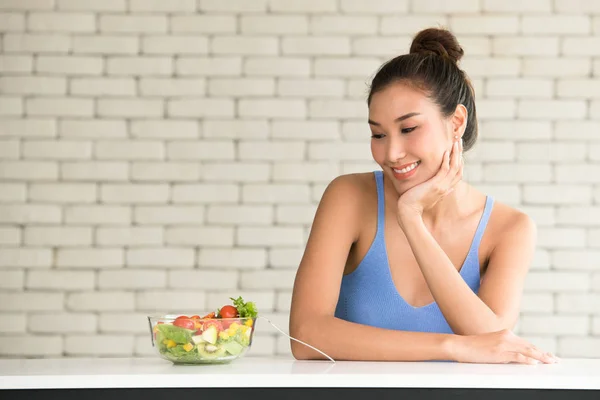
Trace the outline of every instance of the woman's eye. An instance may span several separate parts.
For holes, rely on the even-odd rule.
[[[413,131],[415,128],[416,130],[416,125],[415,127],[407,128],[401,130],[402,133],[409,133]]]
[[[373,134],[371,137],[375,139],[380,139],[385,135],[379,134]]]

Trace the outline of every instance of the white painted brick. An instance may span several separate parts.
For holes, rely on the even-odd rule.
[[[240,19],[240,30],[242,34],[252,35],[255,34],[289,35],[295,34],[300,35],[304,35],[308,34],[308,16],[302,15],[262,15],[258,16],[252,15],[242,15]]]
[[[584,160],[587,152],[586,145],[582,143],[554,142],[545,142],[539,141],[535,143],[516,143],[517,157],[518,161],[534,161],[557,162],[570,162]],[[560,168],[568,167],[557,165],[557,176],[560,175]]]
[[[92,244],[92,229],[88,227],[47,226],[26,226],[24,229],[24,244],[28,246],[79,246]]]
[[[27,191],[26,184],[22,183],[0,183],[0,202],[12,203],[17,202],[26,202],[26,195]]]
[[[577,0],[573,1],[565,0],[555,0],[555,8],[557,12],[564,13],[596,13],[600,12],[600,4],[593,0]]]
[[[161,0],[130,0],[130,11],[137,12],[192,12],[196,11],[196,0],[170,0],[168,3]]]
[[[235,155],[235,144],[231,141],[205,141],[199,142],[178,141],[168,143],[167,148],[167,158],[174,160],[224,160],[228,159],[233,160]]]
[[[112,120],[108,119],[98,120],[94,120],[62,119],[59,123],[59,131],[61,137],[78,138],[100,138],[104,139],[109,138],[119,138],[127,136],[127,131],[126,122],[123,120]]]
[[[0,223],[7,223],[26,224],[35,223],[39,224],[50,223],[61,223],[61,209],[58,205],[36,204],[32,204],[12,205],[4,204],[0,206]]]
[[[562,41],[561,51],[563,55],[568,56],[593,56],[597,55],[597,49],[600,45],[600,38],[596,37],[565,37]]]
[[[304,244],[303,233],[302,228],[298,227],[239,227],[237,231],[236,240],[236,244],[243,246],[294,246]]]
[[[134,356],[137,358],[152,358],[156,357],[156,348],[152,346],[152,344],[149,338],[147,333],[141,336],[136,335],[134,339],[135,340],[134,347]]]
[[[477,104],[477,117],[482,120],[491,119],[513,119],[516,115],[516,100],[484,99],[480,99]]]
[[[596,164],[574,164],[570,165],[556,165],[555,170],[556,182],[561,183],[588,183],[592,184],[598,182],[598,175],[600,172],[600,165]]]
[[[256,160],[300,160],[304,159],[305,147],[305,142],[287,141],[273,141],[269,142],[257,141],[240,141],[238,144],[238,156],[241,161]]]
[[[241,57],[235,57],[211,57],[210,58],[202,57],[193,58],[187,57],[182,57],[175,60],[175,70],[178,75],[187,76],[237,76],[241,75],[242,67],[242,61]]]
[[[412,12],[419,13],[475,13],[481,11],[481,5],[479,0],[459,0],[448,3],[442,0],[419,0],[412,2]]]
[[[518,111],[518,117],[525,119],[580,119],[585,118],[587,111],[587,106],[585,100],[523,100],[519,102]]]
[[[0,31],[4,32],[8,32],[15,31],[17,32],[25,30],[25,15],[20,13],[10,12],[0,12]]]
[[[259,119],[233,120],[218,120],[204,119],[202,127],[203,137],[208,138],[216,138],[223,139],[227,138],[238,139],[244,138],[249,139],[257,139],[268,138],[270,130],[268,121]],[[279,121],[274,121],[272,126],[276,126]]]
[[[101,33],[137,34],[144,33],[150,34],[153,33],[166,33],[168,29],[168,20],[166,15],[140,15],[99,15],[99,29]]]
[[[383,35],[393,35],[404,34],[413,35],[423,29],[433,26],[448,26],[448,19],[445,15],[439,14],[426,14],[424,15],[414,14],[409,16],[402,15],[382,16],[380,24],[380,33]]]
[[[45,97],[43,98],[30,98],[26,99],[26,112],[28,116],[45,116],[68,117],[91,117],[94,112],[94,99],[59,97]]]
[[[7,180],[11,180],[15,179],[22,180],[54,180],[58,178],[58,166],[56,162],[45,162],[23,161],[2,161],[0,164],[0,177]]]
[[[533,335],[523,335],[518,332],[515,332],[519,337],[547,352],[551,352],[556,355],[562,357],[562,354],[558,353],[557,348],[557,338],[535,336]]]
[[[329,182],[339,174],[339,167],[337,163],[331,162],[312,162],[308,163],[276,163],[273,168],[273,181],[278,182]]]
[[[33,56],[29,55],[10,55],[2,54],[0,57],[0,72],[12,73],[15,72],[26,72],[30,73],[33,69]]]
[[[594,247],[599,248],[600,246],[600,229],[590,229],[588,235],[588,244],[590,247]]]
[[[104,203],[138,203],[142,204],[155,203],[166,203],[169,198],[169,187],[165,184],[102,184],[100,190],[101,198]]]
[[[526,278],[524,287],[526,292],[556,292],[563,293],[588,291],[590,287],[589,273],[566,272],[548,271],[550,272],[530,271]],[[543,247],[544,243],[543,232],[547,229],[542,227],[540,234],[540,241],[539,245]]]
[[[279,355],[289,356],[292,357],[291,348],[291,341],[288,337],[283,335],[279,335],[276,339],[276,354]],[[288,332],[287,331],[286,327],[279,327],[279,328],[284,330],[284,332]]]
[[[373,160],[368,161],[347,161],[341,163],[341,174],[363,173],[366,171],[371,172],[382,168]],[[466,169],[464,174],[463,179],[468,180],[466,179],[471,179],[467,174]]]
[[[130,269],[128,270],[102,270],[98,272],[98,287],[101,289],[122,289],[126,290],[137,289],[165,288],[167,280],[167,272],[165,271],[152,269]]]
[[[464,15],[462,16],[451,16],[449,20],[449,29],[451,29],[454,34],[465,34],[476,35],[480,34],[487,35],[492,35],[515,34],[519,31],[519,17],[515,15]]]
[[[4,292],[0,292],[0,311],[16,312],[25,311],[63,311],[64,293],[46,292],[40,291],[38,292],[14,293]]]
[[[0,159],[19,159],[21,151],[20,152],[20,147],[21,142],[18,140],[0,140]]]
[[[107,63],[107,73],[110,75],[123,75],[146,76],[170,76],[173,71],[173,60],[169,57],[145,56],[141,57],[120,57],[108,58]]]
[[[310,203],[310,189],[308,185],[300,185],[296,184],[284,185],[247,184],[242,187],[242,203],[279,204],[285,204]]]
[[[97,205],[89,205],[85,206],[71,206],[65,207],[65,223],[75,225],[79,224],[110,225],[128,225],[131,221],[131,210],[129,207],[121,206]]]
[[[273,356],[275,353],[275,346],[276,344],[275,337],[270,335],[268,336],[264,335],[258,334],[253,336],[251,346],[248,351],[246,357],[252,357],[261,358]]]
[[[136,99],[100,98],[97,103],[98,115],[105,117],[130,117],[134,118],[141,117],[163,117],[164,105],[162,100]]]
[[[555,213],[555,208],[551,206],[527,206],[519,205],[518,208],[519,209],[527,214],[534,219],[535,223],[539,226],[552,226],[556,224]]]
[[[564,314],[590,314],[597,313],[600,308],[600,294],[582,293],[580,294],[559,294],[557,297],[557,312]]]
[[[242,290],[238,293],[232,294],[230,290],[222,291],[212,291],[207,293],[207,309],[212,310],[221,307],[226,304],[231,304],[230,297],[234,297],[241,296],[246,301],[250,301],[254,302],[258,309],[259,313],[264,312],[273,311],[274,308],[275,298],[273,291],[264,291]]]
[[[208,207],[206,214],[206,219],[209,224],[230,225],[270,225],[273,221],[273,207],[269,205],[223,205],[213,204]]]
[[[258,99],[252,100],[240,99],[238,103],[238,113],[240,117],[285,118],[305,118],[307,114],[306,102],[304,100],[290,99]]]
[[[173,190],[172,199],[174,203],[187,203],[200,204],[216,202],[221,203],[237,203],[239,196],[239,186],[232,184],[207,184],[201,183],[203,184],[173,184]]]
[[[469,152],[465,153],[464,158],[467,163],[483,161],[511,161],[515,159],[515,143],[504,141],[489,141],[487,142],[478,142]]]
[[[599,339],[591,337],[582,337],[578,334],[574,337],[558,337],[558,352],[563,358],[567,357],[572,358],[600,358],[600,341]]]
[[[271,175],[271,166],[265,162],[263,163],[244,163],[238,162],[218,163],[204,163],[204,180],[207,182],[264,182],[268,181]]]
[[[346,141],[358,141],[364,143],[368,140],[370,140],[371,132],[367,124],[362,121],[359,122],[355,121],[343,121],[342,124],[341,134],[345,142]],[[332,130],[333,133],[333,127]]]
[[[243,96],[272,96],[275,92],[275,79],[257,78],[251,78],[249,79],[211,79],[208,83],[208,93],[212,96],[242,97]]]
[[[249,57],[244,61],[243,70],[246,75],[251,76],[287,77],[308,77],[311,73],[311,62],[309,58],[289,57],[272,58],[262,57]]]
[[[77,53],[96,54],[137,54],[140,47],[139,37],[127,37],[120,35],[94,35],[92,36],[74,36],[72,39],[73,52]]]
[[[128,180],[129,172],[129,165],[124,162],[75,162],[69,163],[65,162],[61,164],[61,177],[63,180],[80,181],[109,181],[124,181]]]
[[[177,99],[169,100],[167,106],[167,112],[169,117],[192,117],[196,118],[213,117],[233,117],[234,115],[235,104],[233,99],[219,98],[197,98],[193,99]]]
[[[409,36],[404,36],[400,37],[389,38],[385,37],[366,37],[353,39],[351,46],[351,53],[357,56],[375,56],[389,58],[407,52],[410,46],[411,41]]]
[[[556,121],[555,128],[555,138],[561,140],[598,140],[598,130],[600,130],[600,122],[596,121],[576,121]]]
[[[0,136],[15,137],[52,137],[56,136],[56,125],[54,121],[50,119],[16,119],[2,118],[0,125]]]
[[[561,185],[526,185],[523,189],[524,201],[528,203],[541,204],[555,204],[559,205],[568,204],[587,204],[591,203],[592,193],[591,188],[583,185],[569,185],[563,184]]]
[[[598,260],[600,260],[600,251],[596,250],[587,249],[583,250],[556,250],[552,252],[552,267],[557,270],[582,271],[587,271],[596,270],[598,267]]]
[[[549,251],[544,249],[536,248],[531,266],[532,270],[550,270],[550,260]]]
[[[156,245],[161,245],[163,242],[163,231],[161,227],[143,227],[133,226],[131,227],[99,227],[96,231],[96,239],[95,241],[98,246],[133,246]]]
[[[75,10],[78,11],[82,10],[87,11],[126,11],[127,7],[126,0],[104,0],[101,2],[94,0],[57,0],[57,6],[59,10],[67,10],[71,11]]]
[[[278,292],[276,296],[276,305],[275,310],[280,311],[290,311],[292,293],[291,292],[284,291],[286,292]]]
[[[210,50],[212,54],[221,55],[274,55],[278,53],[279,43],[278,38],[273,37],[255,36],[245,35],[247,36],[216,36],[210,39]]]
[[[0,10],[37,10],[52,9],[54,6],[54,0],[3,0],[0,4]]]
[[[530,58],[524,57],[523,59],[522,72],[524,76],[549,77],[587,77],[591,71],[591,62],[589,58],[577,58],[573,57],[565,58],[552,57],[554,58],[538,57]]]
[[[587,335],[590,325],[588,316],[571,316],[563,315],[543,316],[523,315],[520,320],[520,331],[524,334],[535,334],[551,336],[552,335]]]
[[[559,80],[557,83],[557,93],[558,97],[569,98],[599,98],[600,96],[597,92],[600,90],[600,85],[597,80],[591,79],[570,79],[568,80]]]
[[[238,271],[215,271],[203,270],[193,271],[171,270],[168,273],[168,287],[178,289],[195,289],[218,290],[224,290],[229,289],[233,290],[237,289],[238,279]]]
[[[308,160],[353,160],[368,161],[372,159],[370,148],[363,143],[356,143],[352,142],[348,143],[342,142],[325,142],[321,143],[309,143],[308,152]]]
[[[589,156],[590,160],[595,161],[600,161],[600,145],[598,144],[590,144],[592,145],[588,146],[589,150]]]
[[[594,273],[593,276],[592,284],[592,288],[596,291],[598,291],[599,288],[600,290],[600,274],[596,273]]]
[[[591,19],[589,16],[577,15],[531,16],[523,15],[521,22],[522,32],[525,34],[562,34],[566,35],[573,34],[587,34],[591,33]]]
[[[538,13],[552,12],[552,0],[531,0],[524,2],[507,2],[503,0],[483,0],[482,10],[488,12],[511,12],[528,13],[533,12]]]
[[[492,51],[494,55],[508,56],[555,56],[559,54],[559,42],[557,37],[516,36],[492,37]]]
[[[196,36],[180,36],[148,36],[142,38],[142,52],[148,54],[208,54],[208,39]]]
[[[556,249],[571,248],[584,248],[586,244],[586,233],[584,229],[574,228],[552,228],[544,227],[539,229],[538,234],[538,246],[543,247]]]
[[[136,82],[134,78],[75,78],[70,80],[70,93],[75,95],[96,96],[134,96],[136,93]]]
[[[49,268],[52,264],[52,250],[48,248],[32,248],[34,247],[24,248],[3,248],[0,254],[0,268],[18,268],[22,267],[27,268]]]
[[[71,39],[68,35],[58,34],[35,34],[8,33],[4,34],[3,47],[4,52],[31,53],[67,53],[71,48]]]
[[[334,120],[328,121],[285,121],[279,120],[272,122],[272,132],[271,136],[276,139],[289,140],[299,139],[315,141],[320,140],[326,141],[329,140],[340,140],[340,123]]]
[[[596,335],[600,332],[600,317],[593,317],[592,322],[593,326],[592,327],[592,332],[595,336]]]
[[[480,77],[499,77],[518,76],[521,68],[521,61],[517,58],[500,57],[496,58],[478,57],[465,57],[461,62],[461,67],[471,78]]]
[[[596,100],[590,102],[590,105],[589,118],[594,119],[600,119],[600,101]]]
[[[101,313],[98,320],[99,332],[104,333],[144,333],[149,334],[148,318],[146,313]],[[149,335],[146,340],[150,341]]]
[[[514,206],[520,203],[522,196],[521,192],[521,188],[516,184],[477,184],[476,187],[481,191],[491,196],[496,200],[510,204]]]
[[[67,86],[65,78],[51,77],[14,76],[8,77],[0,77],[0,92],[7,94],[38,94],[42,95],[49,94],[66,94]]]
[[[26,289],[32,289],[36,290],[40,289],[55,290],[93,290],[95,286],[95,271],[28,271],[26,279]]]
[[[165,234],[165,243],[171,245],[197,246],[226,247],[233,247],[234,243],[234,227],[167,227]]]
[[[368,77],[375,74],[380,66],[379,60],[374,58],[316,58],[314,66],[314,72],[315,76],[337,77],[359,77],[361,78]]]
[[[376,16],[331,16],[323,15],[321,16],[312,16],[310,23],[310,32],[317,35],[374,35],[377,33],[378,27],[378,20]]]
[[[56,267],[81,268],[105,268],[122,267],[124,264],[124,254],[123,249],[117,248],[94,249],[90,248],[85,249],[67,248],[59,248],[56,253]]]
[[[3,335],[3,339],[0,343],[0,355],[23,357],[35,357],[37,358],[46,356],[51,357],[61,357],[63,353],[63,340],[62,336],[36,335],[24,335],[20,334],[15,336],[7,335]]]
[[[321,36],[303,37],[284,37],[282,40],[282,54],[287,55],[320,55],[324,56],[339,55],[349,55],[351,50],[350,45],[350,38],[346,37],[326,35]]]
[[[0,116],[22,116],[24,113],[23,98],[13,97],[2,97],[0,100]]]
[[[59,183],[55,184],[51,183],[35,183],[30,185],[29,189],[28,198],[33,201],[53,203],[92,203],[96,201],[97,197],[97,191],[96,184],[76,183]]]
[[[486,81],[485,91],[486,97],[537,98],[549,98],[553,97],[554,87],[553,81],[546,79],[490,79]]]
[[[21,227],[0,226],[0,245],[13,245],[18,246],[21,242]],[[0,278],[0,288],[2,283],[2,281]]]
[[[107,291],[100,292],[79,292],[69,293],[67,296],[67,309],[75,311],[125,311],[134,310],[135,306],[135,293],[131,292]]]
[[[235,34],[237,29],[237,23],[235,15],[217,15],[213,14],[201,15],[195,14],[197,15],[175,15],[171,16],[171,31],[177,33],[192,33],[215,34],[226,34],[228,33]],[[205,43],[205,38],[199,38],[201,42]]]
[[[25,333],[26,331],[27,319],[25,314],[9,313],[2,313],[0,316],[0,330],[3,334],[16,333]],[[1,275],[5,275],[5,273],[0,273]]]
[[[155,312],[174,313],[196,310],[204,310],[206,301],[206,293],[198,291],[187,291],[177,290],[175,291],[146,291],[136,293],[136,309],[139,310]]]
[[[295,248],[274,248],[269,250],[268,255],[269,258],[268,263],[269,267],[274,268],[292,268],[296,269],[300,262],[304,252],[304,248],[303,246]]]
[[[217,248],[203,247],[199,249],[198,260],[198,266],[202,269],[260,269],[265,268],[267,263],[266,250],[261,248],[239,248],[225,249]]]
[[[202,225],[204,221],[204,206],[139,206],[134,209],[134,222],[137,224],[148,224],[153,225],[157,224],[162,225]]]
[[[199,135],[199,126],[197,121],[191,120],[136,120],[131,121],[130,130],[132,136],[136,138],[149,139],[157,138],[164,139],[189,138],[197,138]]]
[[[302,1],[276,0],[269,0],[269,10],[276,13],[280,12],[289,13],[325,13],[337,11],[337,5],[335,0],[306,0]]]
[[[121,335],[69,335],[64,338],[64,352],[66,356],[131,356],[133,350],[134,340],[133,336]]]
[[[529,313],[553,313],[554,309],[554,300],[552,294],[538,294],[524,293],[522,299],[520,310],[520,312]]]
[[[254,0],[250,1],[244,0],[230,0],[226,2],[219,0],[199,0],[198,5],[198,10],[201,11],[229,12],[234,13],[240,13],[267,12],[267,0]]]
[[[96,20],[94,14],[90,13],[78,13],[38,12],[28,13],[28,30],[35,32],[84,32],[91,33],[96,31]]]
[[[536,164],[532,163],[522,164],[496,163],[490,163],[483,166],[485,181],[489,182],[522,183],[550,182],[552,177],[552,170],[550,165],[544,164]]]
[[[157,141],[102,141],[95,144],[95,155],[98,159],[127,160],[159,160],[164,158],[164,147],[162,143]]]
[[[314,98],[323,97],[327,98],[334,97],[343,97],[345,92],[345,85],[343,80],[339,79],[313,79],[309,80],[301,79],[280,79],[277,83],[277,94],[283,97],[303,97]],[[307,121],[298,121],[299,123],[304,122],[311,123]]]
[[[85,75],[98,75],[102,74],[104,67],[104,63],[102,58],[98,57],[72,56],[61,56],[41,55],[36,58],[35,68],[38,73],[50,74]]]
[[[329,99],[325,100],[319,99],[309,100],[309,118],[319,118],[360,119],[364,118],[366,120],[368,116],[368,109],[362,101],[354,100],[345,100]]]
[[[296,271],[275,270],[263,271],[247,271],[241,272],[240,281],[240,289],[284,289],[288,290],[293,288]]]
[[[135,162],[131,168],[131,179],[134,181],[167,181],[171,182],[184,181],[198,181],[200,177],[200,169],[197,163],[153,163]]]
[[[156,78],[142,78],[140,81],[140,91],[141,95],[146,96],[176,97],[191,96],[203,96],[206,92],[206,83],[204,79],[178,79]]]
[[[9,270],[7,271],[0,271],[0,289],[5,290],[5,289],[12,290],[18,290],[22,291],[24,289],[25,275],[25,270]],[[8,332],[2,329],[4,327],[3,324],[2,318],[0,318],[0,332]]]
[[[91,158],[92,142],[72,141],[53,141],[45,140],[41,141],[33,140],[23,142],[23,155],[25,158],[40,159],[64,160],[87,159]]]
[[[155,267],[178,268],[193,267],[195,263],[195,253],[194,249],[182,248],[139,248],[135,249],[131,248],[126,251],[126,264],[130,267]]]
[[[279,224],[298,224],[296,225],[304,224],[309,225],[312,223],[316,210],[315,205],[305,206],[289,205],[291,206],[281,205],[276,206],[275,222]]]

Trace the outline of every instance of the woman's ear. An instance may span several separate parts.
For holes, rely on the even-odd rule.
[[[467,122],[468,112],[466,108],[463,104],[458,104],[452,118],[452,132],[453,136],[457,136],[462,138],[463,135],[466,129]]]

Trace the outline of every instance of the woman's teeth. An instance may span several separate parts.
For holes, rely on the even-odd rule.
[[[398,169],[394,169],[395,172],[398,173],[406,173],[410,171],[416,167],[420,162],[421,161],[417,161],[409,166],[399,170]]]

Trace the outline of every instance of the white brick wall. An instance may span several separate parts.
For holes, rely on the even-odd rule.
[[[526,282],[518,334],[563,357],[600,357],[600,61],[600,2],[563,0],[465,0],[446,2],[435,0],[171,0],[1,0],[0,5],[0,336],[0,357],[152,356],[145,315],[156,312],[207,312],[238,295],[256,301],[262,313],[287,331],[292,285],[316,208],[327,184],[338,174],[376,170],[369,148],[365,98],[368,80],[385,60],[407,51],[412,37],[421,28],[440,25],[452,28],[466,51],[462,64],[476,88],[481,140],[467,156],[466,180],[481,190],[532,215],[539,228],[538,247]],[[251,351],[253,355],[290,354],[289,340],[262,321]]]

